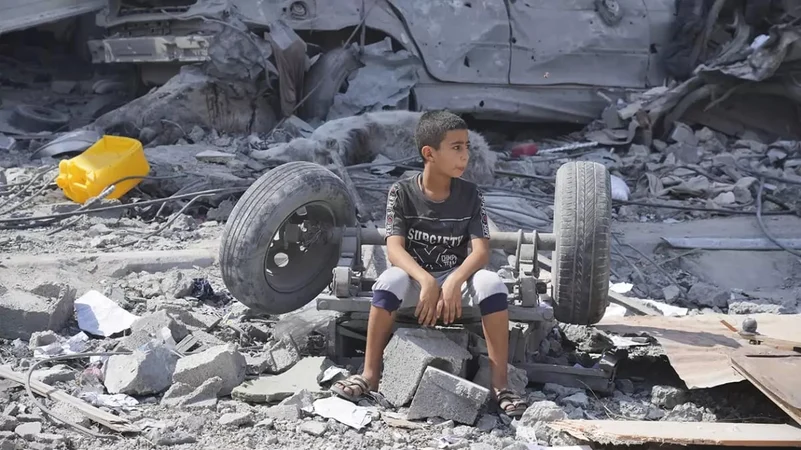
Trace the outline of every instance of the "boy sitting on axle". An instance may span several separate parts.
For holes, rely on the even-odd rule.
[[[499,275],[484,268],[489,262],[489,228],[483,198],[476,185],[460,178],[466,169],[469,159],[468,128],[460,117],[444,110],[423,113],[416,130],[415,139],[424,163],[423,174],[396,182],[389,190],[386,214],[386,242],[388,257],[392,267],[378,277],[373,287],[373,297],[368,322],[365,360],[363,373],[335,383],[331,391],[352,402],[367,392],[378,390],[384,350],[392,330],[396,311],[401,307],[414,307],[418,323],[424,326],[434,326],[439,318],[447,325],[461,317],[463,307],[479,307],[491,368],[492,391],[502,410],[509,416],[521,416],[527,406],[518,394],[507,388],[508,330],[508,290]],[[468,244],[473,247],[468,256]]]

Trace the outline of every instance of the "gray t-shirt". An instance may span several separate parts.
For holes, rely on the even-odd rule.
[[[458,178],[452,180],[450,197],[441,202],[435,202],[426,197],[420,186],[420,174],[394,183],[390,189],[388,196],[386,215],[386,236],[398,235],[406,237],[405,248],[421,267],[430,273],[450,270],[462,263],[467,256],[469,241],[473,238],[489,238],[490,234],[483,196],[475,184]]]

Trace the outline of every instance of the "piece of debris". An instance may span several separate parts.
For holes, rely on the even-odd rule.
[[[408,416],[410,420],[433,417],[438,417],[470,425],[474,423],[480,408],[486,401],[489,395],[489,390],[452,374],[439,369],[433,366],[428,366],[419,384],[409,409]]]
[[[236,387],[231,394],[233,398],[252,403],[271,403],[278,402],[304,389],[310,392],[318,392],[320,388],[316,380],[318,374],[325,358],[319,357],[308,357],[302,359],[289,370],[279,375],[268,375],[262,376],[255,380],[248,381]]]
[[[246,364],[245,359],[236,349],[234,345],[220,345],[206,350],[200,353],[187,356],[178,360],[172,378],[173,383],[183,383],[189,386],[198,387],[211,378],[218,377],[223,381],[219,392],[222,396],[230,394],[233,389],[241,384],[245,378]]]
[[[117,355],[111,356],[105,366],[104,384],[110,393],[115,394],[119,393],[142,396],[160,393],[170,387],[178,358],[169,348],[154,341],[147,348],[134,350],[131,355]]]

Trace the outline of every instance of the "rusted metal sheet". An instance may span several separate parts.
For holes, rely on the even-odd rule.
[[[744,377],[731,366],[730,357],[744,350],[762,352],[761,346],[753,346],[719,323],[723,319],[738,326],[747,317],[755,318],[758,323],[760,333],[773,338],[794,341],[801,341],[801,314],[789,315],[759,314],[747,316],[715,314],[680,317],[648,316],[606,317],[597,325],[599,329],[619,334],[633,334],[646,333],[656,338],[661,345],[674,369],[689,389],[709,388],[725,384],[743,381]]]
[[[1,0],[0,5],[0,34],[32,27],[101,10],[106,4],[106,0]]]

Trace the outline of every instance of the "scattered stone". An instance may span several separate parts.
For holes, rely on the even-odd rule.
[[[690,126],[680,122],[676,122],[674,128],[671,132],[669,140],[673,142],[680,143],[684,143],[695,147],[699,144],[698,139]]]
[[[589,404],[589,399],[587,395],[583,392],[579,392],[563,399],[562,402],[568,405],[578,408],[586,408]]]
[[[51,385],[58,382],[67,382],[75,379],[75,372],[66,365],[57,365],[49,368],[34,371],[32,378],[36,379],[46,384]]]
[[[18,420],[13,417],[2,415],[4,416],[0,416],[0,431],[13,431],[19,424]]]
[[[200,353],[187,356],[178,360],[173,376],[173,383],[184,383],[190,386],[198,387],[211,378],[218,377],[223,381],[218,395],[224,396],[230,394],[232,390],[244,381],[246,366],[245,358],[237,351],[235,345],[223,345],[210,348]]]
[[[542,392],[547,395],[556,397],[557,398],[562,398],[570,396],[578,393],[583,392],[583,389],[571,387],[568,387],[553,383],[547,383],[543,385]]]
[[[301,419],[301,412],[299,406],[294,404],[292,405],[277,405],[266,409],[264,413],[267,417],[275,420],[294,421]]]
[[[456,375],[463,373],[465,361],[472,357],[469,352],[452,341],[441,331],[430,329],[401,328],[397,330],[387,346],[383,356],[384,365],[383,374],[378,391],[393,405],[399,407],[408,403],[413,397],[428,366],[433,365],[443,369],[448,373]]]
[[[519,394],[525,393],[525,389],[528,384],[528,379],[527,372],[523,369],[519,369],[511,364],[507,364],[507,368],[508,372],[507,377],[508,388]],[[477,384],[488,389],[491,387],[491,375],[489,358],[483,355],[479,356],[479,368],[472,381]]]
[[[663,407],[667,409],[671,409],[685,402],[686,400],[685,393],[683,390],[670,386],[662,386],[658,385],[653,387],[651,393],[651,403],[655,405]]]
[[[759,181],[755,178],[751,177],[743,177],[736,182],[732,192],[734,193],[736,203],[745,204],[749,203],[753,201],[753,196],[751,191],[751,187]]]
[[[32,352],[36,348],[46,346],[58,342],[59,336],[52,331],[48,330],[47,331],[37,332],[33,333],[30,337],[29,342],[29,348]]]
[[[177,320],[165,310],[160,310],[150,314],[146,315],[134,321],[131,327],[131,334],[123,339],[119,347],[121,349],[132,351],[145,345],[153,339],[161,339],[162,335],[162,330],[165,328],[169,329],[171,337],[176,343],[179,342],[187,336],[189,332],[185,325]]]
[[[255,427],[260,428],[264,428],[271,429],[274,427],[275,419],[271,418],[267,418],[255,424]]]
[[[28,423],[23,423],[17,426],[14,431],[16,435],[26,440],[34,440],[36,436],[42,432],[42,426],[41,422],[26,422]]]
[[[82,413],[76,408],[70,404],[65,402],[58,402],[53,406],[52,411],[61,417],[68,417],[75,423],[79,425],[87,427],[91,425],[91,420]]]
[[[667,303],[672,303],[676,301],[679,297],[681,292],[678,286],[672,284],[661,289],[662,290],[664,298]]]
[[[661,420],[675,422],[702,422],[700,421],[712,422],[716,421],[716,417],[712,414],[708,414],[704,409],[692,403],[685,403],[677,406],[667,413]]]
[[[488,433],[490,432],[498,426],[499,422],[497,416],[486,414],[481,416],[478,420],[476,424],[476,428],[480,431]]]
[[[448,372],[429,366],[424,373],[410,406],[407,418],[411,420],[432,417],[439,417],[461,423],[471,425],[475,422],[478,411],[486,401],[489,395],[489,390],[478,385],[458,377]]]
[[[240,427],[245,425],[249,425],[253,423],[253,418],[252,413],[248,412],[244,412],[240,413],[227,413],[222,415],[219,420],[218,423],[223,426],[230,427]]]
[[[218,396],[223,386],[223,380],[219,377],[215,376],[207,380],[202,384],[196,388],[184,383],[174,383],[162,398],[161,404],[167,406],[178,406],[190,408],[211,408],[217,404]]]
[[[716,196],[712,201],[719,206],[725,207],[726,206],[730,206],[736,203],[736,198],[734,192],[723,192]]]
[[[172,271],[167,274],[165,278],[161,282],[161,289],[163,294],[169,298],[182,298],[191,295],[194,283],[192,279],[185,276],[181,271]]]
[[[57,331],[63,329],[72,317],[75,297],[75,290],[65,286],[57,298],[48,298],[28,292],[16,289],[10,289],[0,286],[0,338],[11,339],[23,339],[28,340],[33,333],[49,330]]]
[[[40,433],[35,436],[35,440],[42,443],[49,444],[59,444],[67,441],[63,435],[50,433]]]
[[[291,337],[277,341],[270,349],[269,352],[267,372],[273,374],[280,374],[294,366],[300,359],[299,351],[293,339]]]
[[[170,387],[172,375],[175,369],[178,358],[170,349],[163,345],[155,344],[144,350],[136,350],[130,355],[117,355],[111,356],[106,364],[106,371],[104,383],[109,393],[115,394],[120,393],[131,395],[143,396],[161,393]]]
[[[665,151],[666,154],[674,156],[676,161],[691,164],[696,164],[700,162],[701,158],[698,147],[696,146],[680,142],[669,145]]]
[[[532,403],[519,420],[516,429],[516,438],[532,442],[537,442],[540,440],[538,434],[546,433],[549,429],[545,423],[568,419],[567,413],[555,403],[551,401],[544,401]]]
[[[311,410],[315,399],[313,395],[308,390],[304,389],[281,401],[279,405],[284,406],[288,405],[292,405],[296,406],[301,409]]]
[[[233,398],[247,402],[260,403],[267,403],[278,402],[304,389],[310,392],[316,392],[321,391],[316,379],[325,358],[323,357],[308,357],[303,359],[289,370],[279,375],[268,375],[262,376],[255,380],[248,381],[235,388],[231,394]]]
[[[580,351],[594,353],[601,353],[615,347],[610,337],[602,331],[592,327],[580,325],[564,324],[559,324],[559,328],[562,332],[566,340]]]
[[[244,355],[246,363],[246,371],[247,375],[259,375],[267,371],[270,365],[271,359],[263,355],[255,356],[248,354]]]
[[[618,390],[625,394],[629,395],[634,393],[635,391],[634,383],[630,379],[622,378],[618,378],[615,380],[615,384]]]
[[[232,212],[235,205],[231,200],[226,199],[222,202],[215,208],[209,210],[206,216],[207,220],[214,220],[218,222],[225,222],[228,218]]]
[[[326,433],[328,427],[327,423],[312,421],[308,421],[300,424],[300,431],[310,434],[314,436],[319,437]]]
[[[709,307],[727,307],[730,295],[731,294],[705,282],[696,282],[689,290],[687,296],[689,301],[696,303],[697,305]]]

